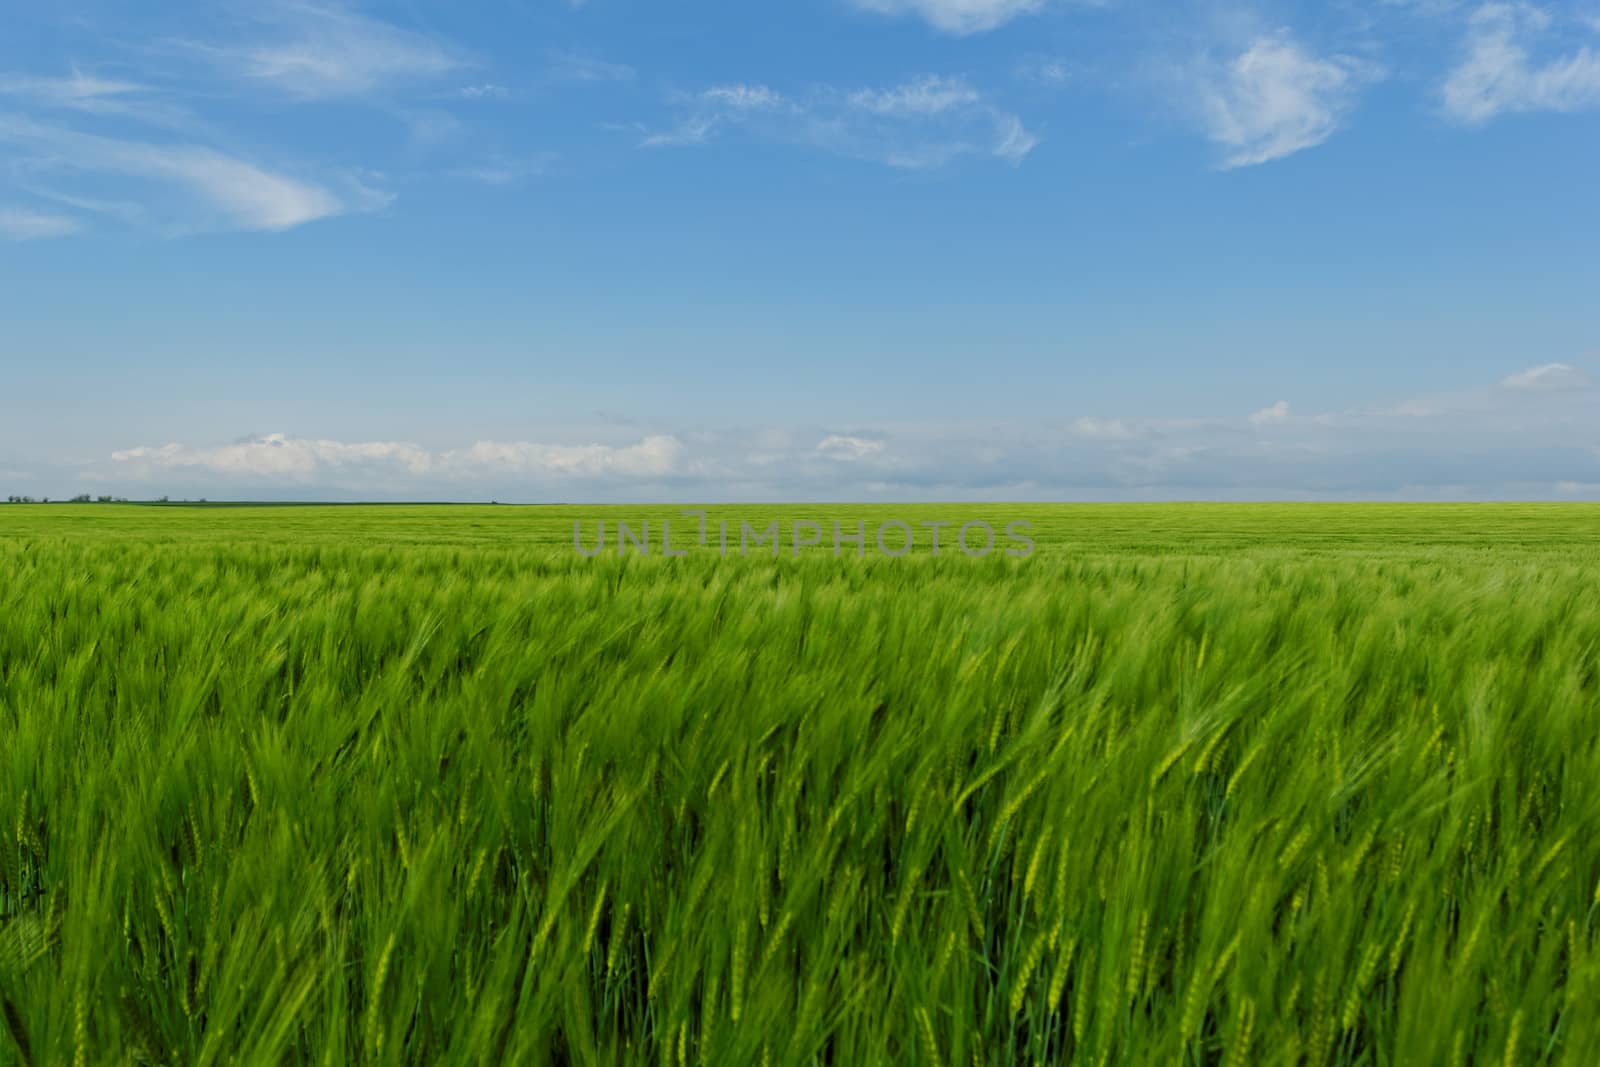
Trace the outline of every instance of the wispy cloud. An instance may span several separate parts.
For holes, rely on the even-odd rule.
[[[1291,407],[1288,401],[1281,400],[1271,405],[1255,412],[1248,417],[1251,424],[1259,427],[1285,423],[1291,418]]]
[[[852,435],[835,435],[825,436],[816,446],[816,451],[821,454],[836,459],[847,461],[861,460],[882,452],[886,446],[882,440]]]
[[[503,100],[510,99],[514,94],[508,87],[494,83],[485,82],[471,85],[462,86],[453,91],[450,95],[457,99],[471,101],[494,100]]]
[[[101,76],[72,67],[67,75],[53,76],[9,74],[0,75],[0,97],[35,112],[57,112],[101,119],[119,119],[167,129],[196,129],[200,123],[189,110],[159,90],[141,82]]]
[[[1015,66],[1015,75],[1019,80],[1028,84],[1051,89],[1061,88],[1073,80],[1072,66],[1063,58],[1049,56],[1033,55],[1025,58]]]
[[[525,157],[511,157],[492,155],[477,162],[452,168],[447,172],[448,176],[498,187],[511,187],[548,174],[557,166],[561,158],[557,153],[544,153]]]
[[[1073,420],[1068,427],[1069,433],[1076,437],[1092,441],[1125,441],[1134,439],[1142,434],[1137,424],[1125,419],[1082,416]]]
[[[229,228],[272,231],[288,229],[307,222],[340,214],[356,206],[373,206],[369,194],[363,194],[356,203],[341,197],[321,184],[279,173],[205,146],[188,144],[165,144],[100,136],[0,114],[0,142],[18,146],[29,154],[28,165],[32,171],[68,176],[86,173],[133,178],[179,194],[171,208],[171,224],[178,227]],[[185,201],[198,201],[203,219],[191,219]]]
[[[520,89],[495,81],[482,81],[459,86],[443,94],[446,98],[472,102],[523,100],[531,95],[531,86],[542,90],[561,87],[595,87],[609,85],[626,85],[637,79],[637,71],[630,65],[605,59],[587,52],[553,49],[546,52],[542,63],[525,72],[519,79]]]
[[[848,95],[851,107],[879,116],[909,118],[937,116],[981,104],[983,98],[974,88],[962,79],[929,76],[886,89],[862,89]]]
[[[1210,140],[1227,151],[1223,166],[1233,168],[1254,165],[1280,159],[1323,143],[1337,131],[1362,90],[1383,75],[1373,64],[1347,56],[1316,56],[1285,31],[1256,37],[1243,51],[1221,63],[1209,59],[1195,68],[1179,87]]]
[[[787,98],[764,85],[731,84],[712,87],[695,94],[676,98],[682,113],[673,128],[648,134],[642,140],[643,147],[666,147],[705,144],[719,128],[753,121],[761,116],[782,116],[792,121],[806,115],[804,106]]]
[[[966,35],[992,30],[1020,16],[1037,12],[1045,7],[1046,0],[850,0],[857,8],[886,15],[919,17],[942,32],[958,35]]]
[[[1520,391],[1539,391],[1587,389],[1591,383],[1589,376],[1580,369],[1565,363],[1556,362],[1542,365],[1508,376],[1501,383],[1504,388]]]
[[[180,41],[176,46],[211,61],[224,73],[266,85],[303,101],[360,95],[397,85],[434,80],[471,66],[469,58],[457,49],[423,34],[348,10],[299,2],[279,2],[264,5],[254,13],[262,26],[261,39],[247,44]]]
[[[145,86],[134,82],[99,77],[74,68],[69,75],[56,77],[9,74],[0,76],[0,95],[30,98],[46,105],[78,108],[91,111],[105,109],[107,101],[119,101],[147,91]]]
[[[1018,164],[1037,145],[1037,138],[1018,117],[997,106],[964,79],[929,75],[889,87],[846,90],[820,87],[792,97],[764,85],[736,84],[717,86],[677,99],[678,118],[670,128],[648,134],[642,142],[647,148],[704,144],[726,130],[739,130],[758,137],[806,145],[846,157],[869,160],[908,170],[941,166],[963,156],[984,156]]]
[[[1440,91],[1446,115],[1463,124],[1481,124],[1501,114],[1538,111],[1571,112],[1600,108],[1600,54],[1589,43],[1563,54],[1534,58],[1534,46],[1555,36],[1554,18],[1547,10],[1524,3],[1489,3],[1478,8],[1470,18],[1464,60],[1449,74]],[[1589,22],[1586,35],[1574,25],[1573,32],[1594,38],[1600,31],[1600,23]],[[1573,36],[1561,35],[1569,43]]]
[[[324,218],[383,206],[391,198],[348,173],[255,159],[229,146],[237,139],[192,109],[215,98],[216,83],[174,77],[172,70],[151,70],[140,76],[111,75],[72,64],[65,74],[0,74],[0,143],[11,146],[10,174],[17,187],[88,215],[152,228],[170,234],[227,230],[282,231]],[[457,61],[426,39],[346,11],[289,2],[273,2],[260,8],[256,15],[282,36],[272,43],[223,47],[166,44],[136,53],[154,66],[174,61],[174,51],[203,54],[239,76],[280,84],[284,91],[307,98],[364,90],[409,73],[453,70]],[[13,220],[10,231],[59,232],[69,224],[59,216],[34,223]],[[414,137],[436,131],[430,111],[411,114]]]
[[[637,76],[634,68],[626,64],[608,61],[585,53],[573,51],[557,51],[550,53],[545,75],[548,80],[562,82],[585,83],[630,82]]]
[[[82,226],[78,220],[64,215],[42,213],[27,209],[0,206],[0,239],[19,241],[64,237],[80,232]]]

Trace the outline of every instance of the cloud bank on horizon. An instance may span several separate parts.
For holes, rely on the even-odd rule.
[[[432,448],[404,442],[348,442],[267,433],[220,445],[169,444],[126,448],[80,466],[76,480],[138,496],[263,495],[268,498],[498,499],[506,502],[575,501],[753,501],[787,499],[916,500],[921,499],[1387,498],[1442,498],[1600,499],[1600,387],[1578,366],[1553,362],[1517,372],[1490,386],[1460,390],[1381,407],[1300,415],[1288,401],[1277,401],[1245,416],[1171,419],[1077,417],[1044,424],[881,425],[834,433],[819,427],[675,429],[638,436],[616,431],[608,442],[479,441],[462,447]]]

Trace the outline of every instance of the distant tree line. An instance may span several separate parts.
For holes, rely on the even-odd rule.
[[[116,497],[109,495],[92,496],[88,494],[81,494],[64,502],[76,504],[97,503],[129,503],[128,499],[124,497]],[[51,502],[48,496],[36,501],[32,496],[20,495],[9,495],[6,499],[7,504],[31,504],[40,503],[47,504]]]

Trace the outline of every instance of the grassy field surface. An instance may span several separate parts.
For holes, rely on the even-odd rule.
[[[223,508],[0,506],[0,1064],[246,1063],[1089,1064],[1593,1064],[1600,1040],[1600,506],[1236,505],[712,508],[710,522],[782,523],[781,558],[700,548],[679,509],[457,507]],[[927,551],[885,559],[870,538],[885,519],[952,522],[1031,523],[1029,558]],[[653,555],[580,557],[573,522],[591,549],[597,520],[652,523]],[[834,557],[828,525],[867,523],[868,555]],[[792,555],[788,527],[797,519],[824,525],[823,545]],[[690,555],[660,558],[659,522]]]

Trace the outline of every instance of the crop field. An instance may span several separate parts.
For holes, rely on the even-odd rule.
[[[1600,1037],[1600,506],[1212,505],[711,508],[708,545],[676,508],[81,506],[0,507],[0,1064],[1011,1064],[1594,1064]],[[921,522],[983,519],[1001,533],[993,553],[930,552]],[[588,555],[598,520],[651,526],[652,551]],[[781,551],[720,552],[714,529],[780,522]],[[878,551],[873,532],[890,518],[917,528],[915,550],[897,559]],[[866,524],[865,552],[832,550],[833,521]],[[1022,521],[1035,547],[1024,559],[1005,552],[1006,524]],[[822,525],[823,544],[791,551],[793,522]],[[685,557],[659,551],[663,520]]]

